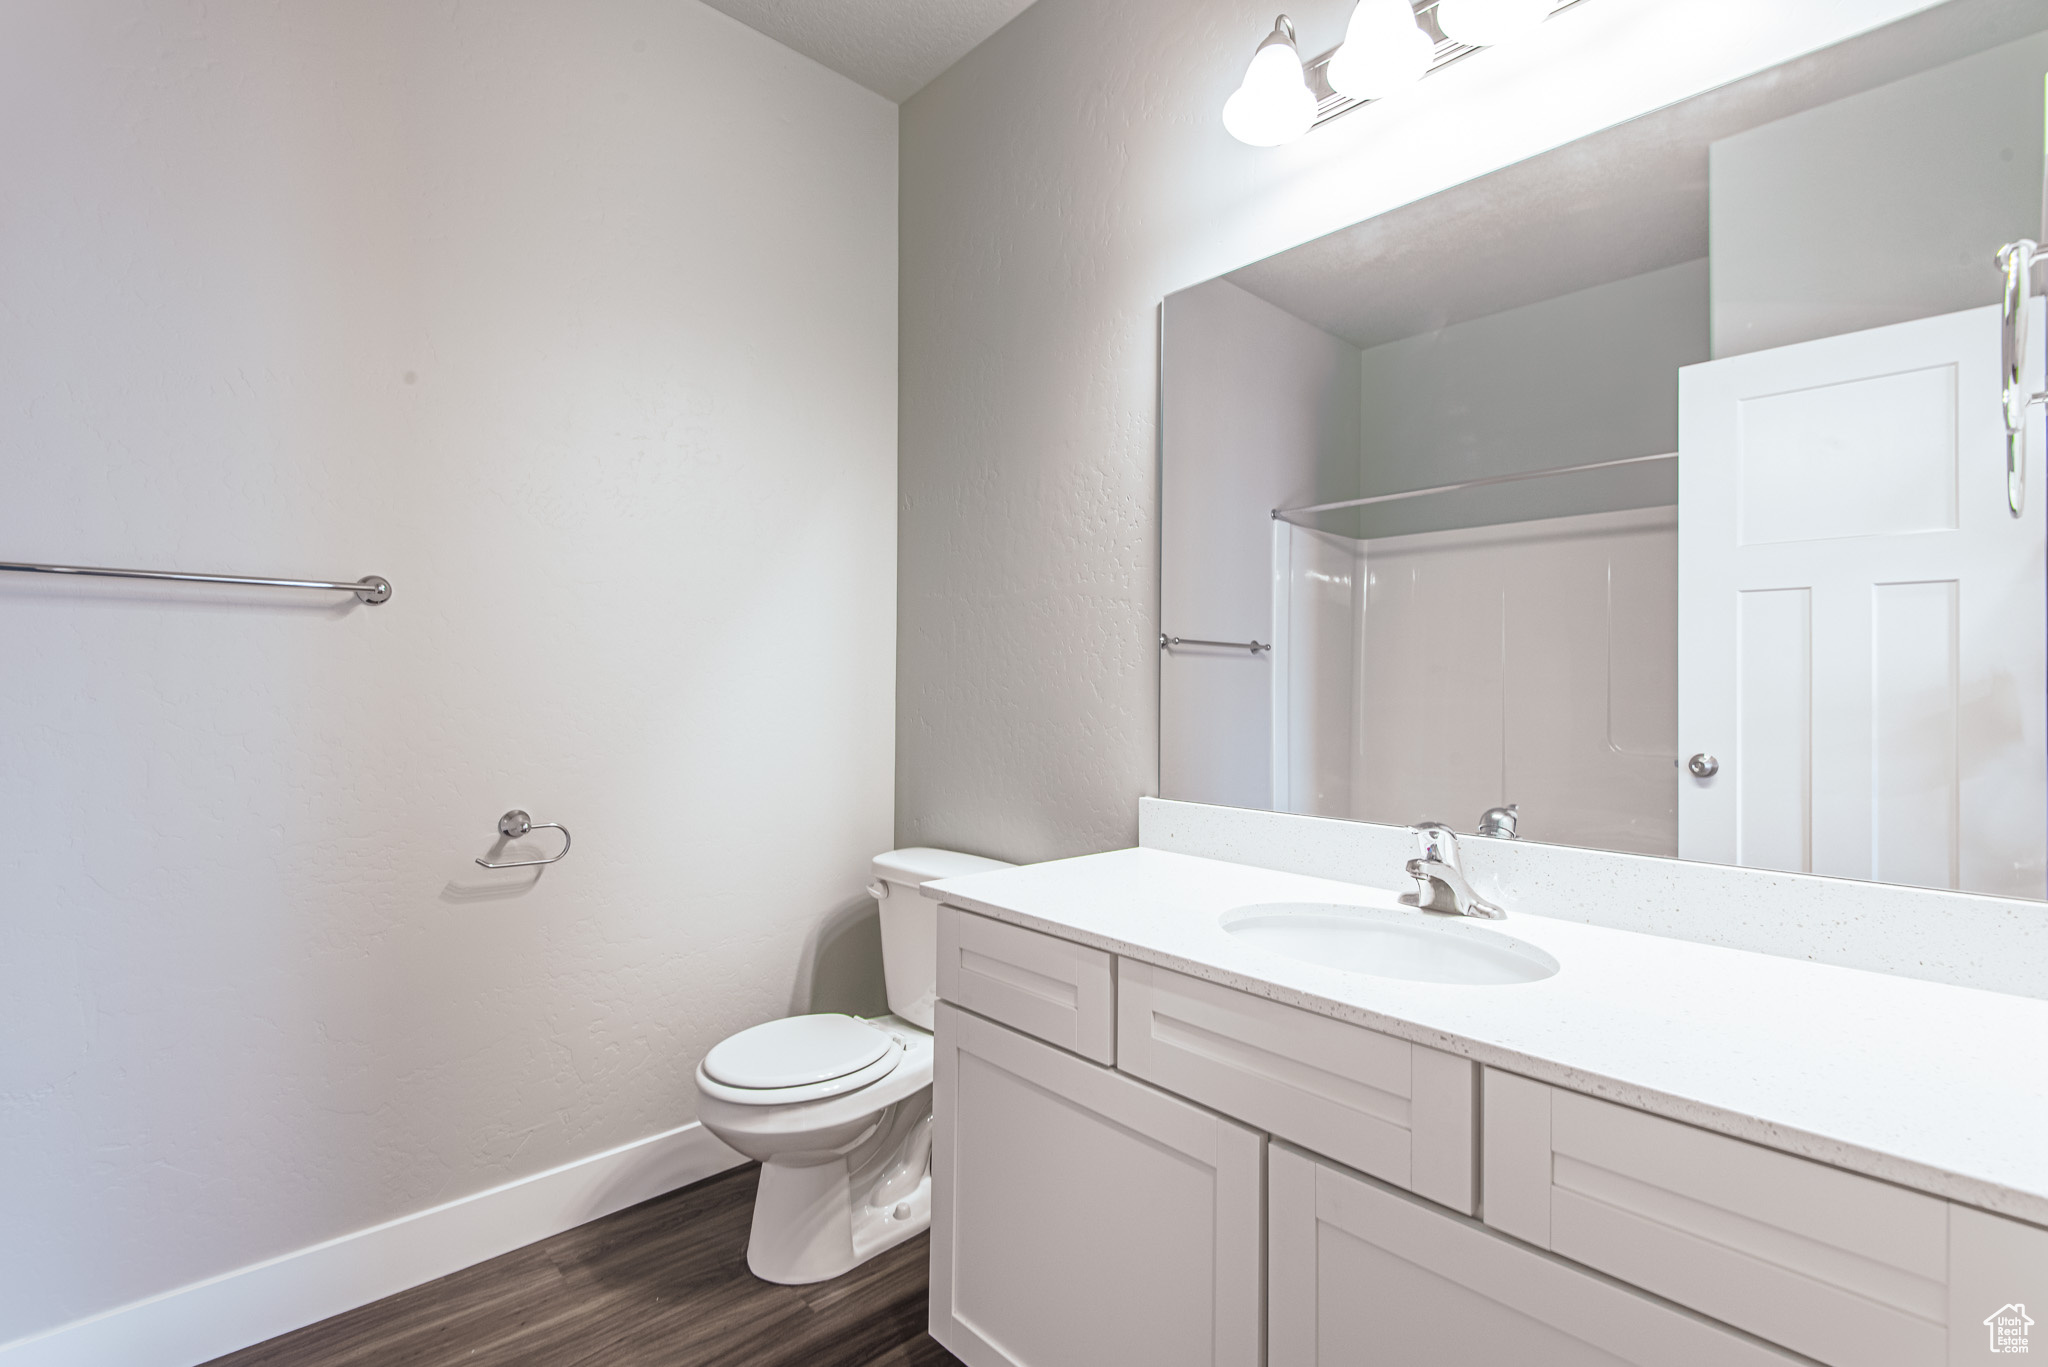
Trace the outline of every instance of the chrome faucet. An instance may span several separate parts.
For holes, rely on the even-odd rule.
[[[1473,890],[1464,873],[1456,834],[1444,823],[1431,821],[1411,827],[1418,840],[1419,856],[1406,861],[1405,871],[1416,880],[1417,892],[1402,895],[1401,901],[1421,909],[1489,919],[1503,919],[1506,913],[1504,909],[1482,897]]]

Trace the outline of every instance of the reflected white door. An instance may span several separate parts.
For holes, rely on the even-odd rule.
[[[2020,518],[2008,511],[1998,385],[1999,309],[1988,307],[1684,367],[1680,377],[1679,732],[1681,763],[1697,752],[1719,761],[1712,778],[1679,773],[1680,854],[1684,858],[2039,898],[2048,879],[2048,685],[2041,431],[2032,433],[2033,488]]]

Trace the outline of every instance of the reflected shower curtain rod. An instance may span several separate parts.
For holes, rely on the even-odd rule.
[[[1398,501],[1492,485],[1677,459],[1677,452],[1617,459],[1557,468],[1500,475],[1425,488],[1284,509],[1276,508],[1271,511],[1272,519],[1292,521],[1298,516]]]

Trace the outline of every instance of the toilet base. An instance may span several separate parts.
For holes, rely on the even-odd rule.
[[[930,1175],[925,1173],[912,1191],[883,1209],[861,1202],[855,1210],[848,1168],[843,1161],[795,1167],[772,1159],[762,1167],[747,1250],[748,1267],[757,1278],[781,1284],[800,1285],[832,1279],[930,1227]]]
[[[931,1221],[930,1199],[931,1185],[930,1175],[926,1173],[912,1193],[891,1207],[882,1210],[871,1206],[856,1213],[854,1225],[855,1260],[858,1264],[928,1229]]]
[[[758,1278],[782,1284],[798,1285],[830,1280],[930,1226],[931,1091],[929,1086],[884,1111],[870,1130],[848,1153],[832,1158],[814,1150],[766,1158],[761,1170],[748,1247],[748,1267]]]

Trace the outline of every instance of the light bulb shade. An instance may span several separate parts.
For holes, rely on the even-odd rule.
[[[1255,54],[1240,87],[1227,100],[1222,110],[1225,128],[1240,141],[1256,146],[1273,146],[1291,141],[1305,134],[1313,124],[1318,104],[1308,88],[1290,27],[1283,17]]]
[[[1324,74],[1332,90],[1358,101],[1384,98],[1416,84],[1427,71],[1435,52],[1429,36],[1416,26],[1404,0],[1394,0],[1406,20],[1398,23],[1385,22],[1367,9],[1377,0],[1362,0],[1347,30],[1346,41],[1330,59]]]
[[[1551,11],[1551,0],[1439,0],[1436,12],[1437,23],[1447,37],[1458,43],[1474,46],[1496,46],[1532,31],[1543,23]]]
[[[1345,39],[1346,43],[1374,32],[1383,34],[1394,30],[1417,27],[1415,14],[1409,0],[1357,0],[1347,24]]]

